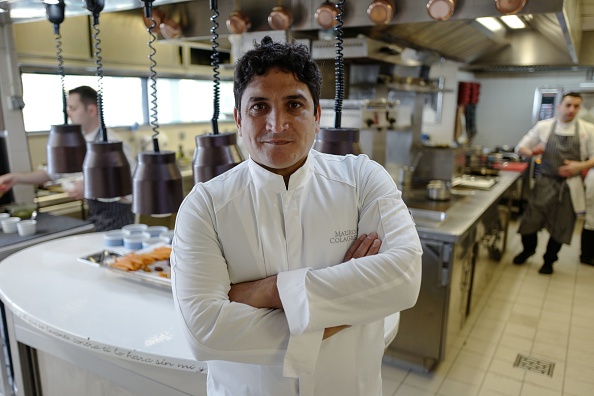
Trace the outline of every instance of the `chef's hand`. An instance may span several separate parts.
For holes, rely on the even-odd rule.
[[[582,171],[583,167],[583,163],[579,161],[565,160],[564,161],[564,165],[558,168],[558,174],[563,177],[571,177],[578,174]]]
[[[540,154],[544,153],[545,149],[545,145],[543,143],[539,143],[539,144],[533,147],[532,150],[532,156],[540,155]]]
[[[82,179],[78,180],[73,180],[63,183],[62,187],[69,197],[79,200],[84,198],[84,184]]]

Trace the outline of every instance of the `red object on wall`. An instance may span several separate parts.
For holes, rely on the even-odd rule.
[[[458,97],[458,105],[476,104],[479,102],[480,88],[480,83],[470,82],[459,82]]]

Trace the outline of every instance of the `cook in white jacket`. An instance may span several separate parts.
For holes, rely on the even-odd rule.
[[[384,348],[384,317],[414,306],[420,289],[422,249],[413,221],[394,183],[385,169],[365,156],[337,156],[319,153],[311,149],[315,135],[319,131],[321,75],[305,46],[276,43],[266,36],[260,44],[243,56],[236,65],[234,88],[236,104],[235,121],[251,158],[231,170],[207,182],[196,185],[180,207],[177,218],[171,259],[174,300],[195,358],[208,362],[208,395],[245,395],[269,396],[311,395],[381,395],[381,360]]]

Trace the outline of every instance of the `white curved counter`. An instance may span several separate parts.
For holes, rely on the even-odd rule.
[[[14,352],[26,346],[35,349],[44,395],[94,394],[89,384],[95,383],[98,389],[96,394],[111,394],[126,395],[205,395],[206,364],[195,360],[190,353],[174,309],[171,291],[164,287],[138,282],[107,269],[79,262],[77,258],[103,250],[103,232],[63,238],[36,245],[13,254],[0,263],[0,297],[6,308],[10,344],[12,351],[18,395],[25,395],[32,385],[27,372],[26,354]],[[398,326],[398,313],[386,320],[386,346],[395,337]],[[72,386],[73,371],[86,378],[80,382],[84,393],[75,393],[65,385]],[[123,248],[108,248],[112,250],[126,252]],[[60,380],[60,376],[68,376],[67,380]]]

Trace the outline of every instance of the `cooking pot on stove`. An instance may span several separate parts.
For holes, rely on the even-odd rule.
[[[428,199],[438,201],[445,201],[450,199],[450,190],[448,186],[445,181],[441,180],[433,180],[428,183],[427,188],[427,193]]]

